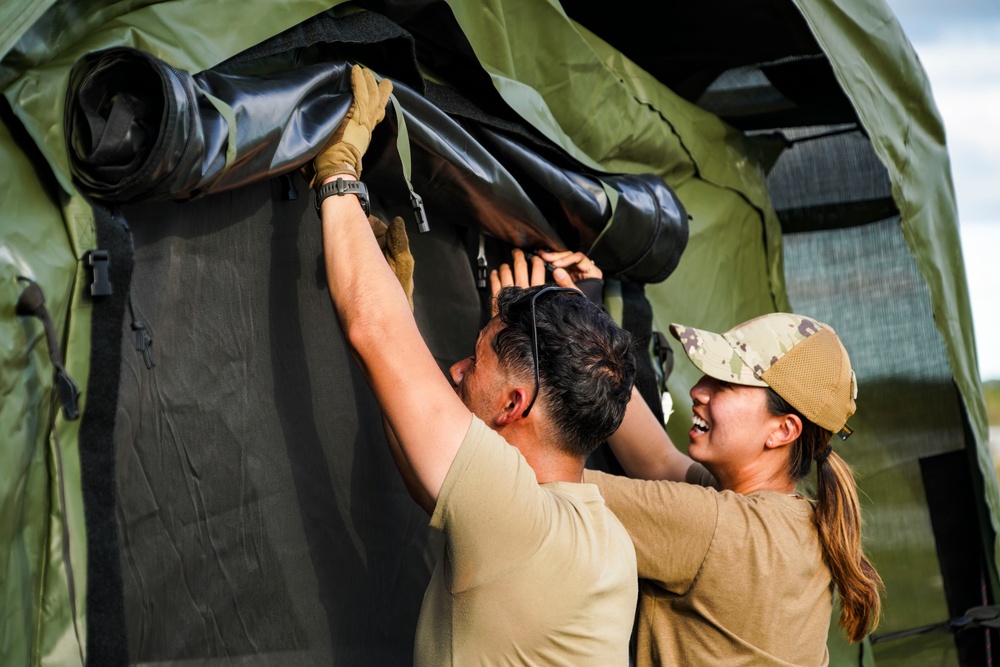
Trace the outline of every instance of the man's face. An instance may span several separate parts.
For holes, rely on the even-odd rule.
[[[454,364],[450,369],[450,375],[459,396],[465,405],[478,417],[488,424],[502,405],[503,399],[502,391],[504,374],[501,370],[497,356],[492,346],[493,338],[502,325],[495,317],[481,330],[477,339],[473,355]]]

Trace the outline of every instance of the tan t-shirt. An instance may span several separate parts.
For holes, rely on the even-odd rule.
[[[791,665],[818,666],[829,664],[826,642],[832,609],[831,577],[824,561],[811,505],[806,500],[767,490],[744,495],[685,483],[637,480],[586,470],[585,481],[596,483],[610,508],[625,525],[635,544],[640,580],[639,615],[636,630],[636,666],[659,665]]]
[[[521,454],[475,417],[444,482],[430,524],[445,534],[445,552],[434,572],[422,603],[415,643],[416,666],[521,665],[612,666],[628,664],[628,648],[637,601],[635,554],[627,532],[605,505],[595,485],[560,482],[538,485],[534,472]]]

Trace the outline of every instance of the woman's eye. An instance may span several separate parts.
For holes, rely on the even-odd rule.
[[[731,383],[730,383],[726,381],[721,381],[720,379],[719,384],[719,386],[727,389],[732,387]]]

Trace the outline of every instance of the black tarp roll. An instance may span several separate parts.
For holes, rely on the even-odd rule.
[[[320,62],[273,73],[248,75],[228,70],[189,74],[141,51],[122,47],[89,54],[78,61],[71,72],[65,119],[71,168],[78,187],[91,198],[111,202],[182,201],[247,185],[293,171],[312,160],[342,120],[351,104],[348,61]],[[673,192],[655,175],[607,174],[588,169],[564,153],[550,148],[544,156],[524,137],[469,118],[454,119],[417,90],[396,81],[395,96],[407,126],[413,186],[422,197],[432,224],[436,216],[482,231],[517,247],[586,250],[610,275],[637,282],[660,282],[673,271],[687,242],[687,215]],[[402,167],[394,137],[374,142],[365,159],[365,180],[373,192],[398,190],[385,181],[401,179]],[[375,136],[398,130],[391,108]],[[613,212],[607,189],[617,192],[617,204]]]
[[[70,97],[65,114],[71,169],[80,188],[94,199],[125,203],[165,200],[181,201],[263,180],[291,171],[310,160],[341,122],[352,101],[347,62],[305,66],[275,75],[246,76],[218,74],[210,70],[194,77],[141,50],[123,47],[88,54],[75,65],[70,75]],[[231,128],[216,99],[231,110],[235,121],[235,147],[230,146]]]

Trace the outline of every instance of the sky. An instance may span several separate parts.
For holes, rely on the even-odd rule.
[[[958,206],[961,238],[982,380],[1000,379],[1000,2],[996,0],[886,0],[913,46],[928,76],[936,104],[944,122]]]

